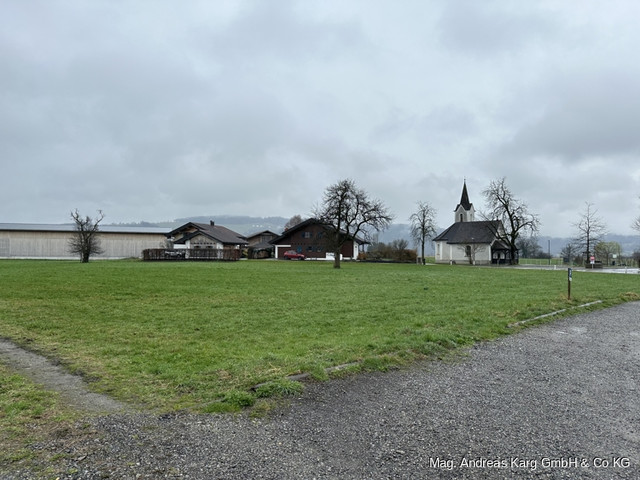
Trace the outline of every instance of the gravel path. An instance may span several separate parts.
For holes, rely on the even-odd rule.
[[[311,479],[315,478],[360,479],[484,478],[640,479],[640,302],[595,312],[574,316],[474,347],[467,356],[453,363],[425,363],[398,371],[361,375],[309,385],[303,394],[268,417],[256,420],[245,416],[114,414],[87,419],[83,433],[36,447],[67,454],[58,476],[62,479],[116,478],[121,479],[189,478],[194,479]],[[1,478],[31,478],[30,472],[11,472]]]
[[[125,405],[107,396],[96,393],[90,391],[81,377],[67,373],[63,368],[50,362],[43,356],[27,351],[4,339],[0,339],[0,360],[15,370],[30,378],[35,382],[43,385],[49,389],[59,392],[63,400],[72,407],[81,410],[98,413],[117,412],[127,410]]]

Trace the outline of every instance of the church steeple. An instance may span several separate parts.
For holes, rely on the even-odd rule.
[[[455,222],[469,222],[474,221],[475,210],[472,203],[470,202],[465,179],[464,181],[462,193],[460,202],[457,206],[455,210]]]

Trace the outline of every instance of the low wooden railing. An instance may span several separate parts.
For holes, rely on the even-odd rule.
[[[237,249],[163,249],[145,249],[142,253],[142,259],[145,261],[236,261],[240,259],[241,255],[241,250]]]

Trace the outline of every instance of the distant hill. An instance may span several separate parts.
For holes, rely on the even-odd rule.
[[[221,215],[210,215],[208,216],[199,216],[180,218],[171,221],[149,222],[145,221],[134,223],[121,223],[116,225],[121,226],[158,227],[163,227],[172,229],[189,222],[202,223],[208,223],[212,220],[217,224],[228,228],[238,233],[245,235],[250,235],[267,229],[279,234],[284,230],[284,226],[289,219],[282,217],[259,217],[243,216]]]

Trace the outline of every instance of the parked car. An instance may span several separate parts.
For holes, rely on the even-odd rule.
[[[294,250],[290,250],[285,252],[283,256],[285,260],[293,260],[291,259],[300,260],[305,260],[305,255],[301,253],[299,253]]]

